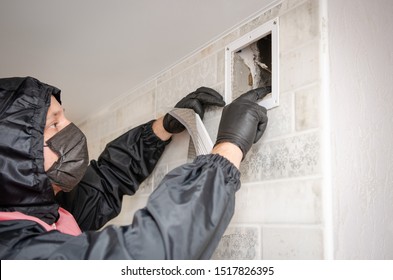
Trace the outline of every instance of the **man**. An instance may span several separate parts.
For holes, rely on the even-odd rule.
[[[145,208],[137,211],[130,225],[121,227],[109,226],[97,231],[120,212],[123,195],[131,195],[136,192],[140,183],[151,173],[173,134],[185,129],[179,122],[168,114],[131,130],[109,143],[97,161],[93,160],[88,164],[86,139],[81,131],[65,117],[60,101],[60,89],[44,84],[32,77],[0,79],[0,259],[209,259],[213,253],[233,214],[236,191],[240,186],[238,166],[253,143],[259,140],[265,130],[267,122],[266,110],[255,103],[266,95],[267,89],[257,89],[246,93],[224,108],[215,145],[211,154],[199,156],[191,163],[180,166],[169,173],[150,196]],[[202,117],[207,106],[223,106],[224,102],[219,94],[211,89],[202,87],[182,99],[175,107],[193,109]]]

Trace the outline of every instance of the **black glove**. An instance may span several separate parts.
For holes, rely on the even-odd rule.
[[[219,93],[212,89],[207,87],[200,87],[195,91],[189,94],[179,101],[175,106],[175,108],[184,108],[193,109],[203,120],[205,109],[209,106],[217,106],[224,107],[225,103],[222,96]],[[164,129],[170,133],[179,133],[184,131],[185,127],[174,117],[167,113],[164,117],[163,122]]]
[[[216,145],[223,142],[229,142],[238,146],[243,153],[243,160],[253,143],[256,143],[262,136],[266,128],[268,120],[266,108],[259,105],[256,102],[264,97],[271,92],[271,87],[264,87],[251,90],[243,94],[228,105],[224,107],[220,122],[217,136]]]

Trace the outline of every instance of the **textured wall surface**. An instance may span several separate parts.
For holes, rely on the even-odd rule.
[[[393,253],[393,135],[393,97],[391,84],[393,69],[393,37],[391,32],[387,32],[387,28],[393,26],[393,1],[387,0],[370,2],[365,0],[357,1],[355,6],[353,1],[328,0],[329,24],[329,46],[331,57],[330,64],[331,88],[331,119],[333,151],[332,160],[334,195],[334,231],[335,257],[339,259],[393,259]]]
[[[186,94],[203,85],[214,88],[224,95],[225,70],[224,48],[229,43],[273,18],[280,17],[280,106],[269,111],[269,123],[266,133],[258,144],[254,145],[242,164],[241,171],[242,189],[237,193],[235,214],[213,257],[217,259],[320,259],[324,257],[324,232],[322,196],[323,167],[321,160],[321,120],[319,107],[321,92],[320,57],[321,23],[318,0],[287,0],[261,14],[249,22],[242,25],[163,72],[122,98],[113,102],[107,109],[92,117],[81,125],[89,140],[89,146],[92,157],[96,158],[106,143],[128,129],[141,123],[162,115]],[[143,184],[140,190],[134,197],[126,198],[122,212],[112,223],[120,225],[130,223],[134,212],[145,204],[149,194],[168,171],[182,163],[187,159],[188,138],[186,134],[176,135],[152,175]],[[213,110],[206,113],[204,122],[214,142],[221,110]]]

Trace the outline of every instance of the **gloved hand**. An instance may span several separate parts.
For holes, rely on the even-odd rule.
[[[184,108],[193,109],[203,120],[205,109],[209,106],[215,106],[224,107],[225,103],[222,96],[219,93],[212,89],[207,87],[200,87],[195,91],[189,94],[179,101],[175,106],[175,108]],[[165,130],[170,133],[179,133],[185,130],[185,127],[174,117],[167,113],[164,117],[163,121],[163,125]]]
[[[264,87],[251,90],[243,94],[228,105],[224,107],[220,122],[217,136],[216,145],[223,142],[229,142],[238,146],[241,150],[244,158],[254,142],[255,144],[262,136],[266,128],[268,120],[266,108],[259,105],[256,102],[264,97],[271,92],[271,87]]]

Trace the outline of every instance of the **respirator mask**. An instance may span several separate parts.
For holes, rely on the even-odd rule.
[[[51,182],[57,185],[65,192],[71,191],[79,182],[85,174],[88,164],[88,153],[86,137],[78,127],[72,123],[71,123],[61,130],[48,140],[46,142],[46,146],[48,147],[60,157],[46,172]]]

